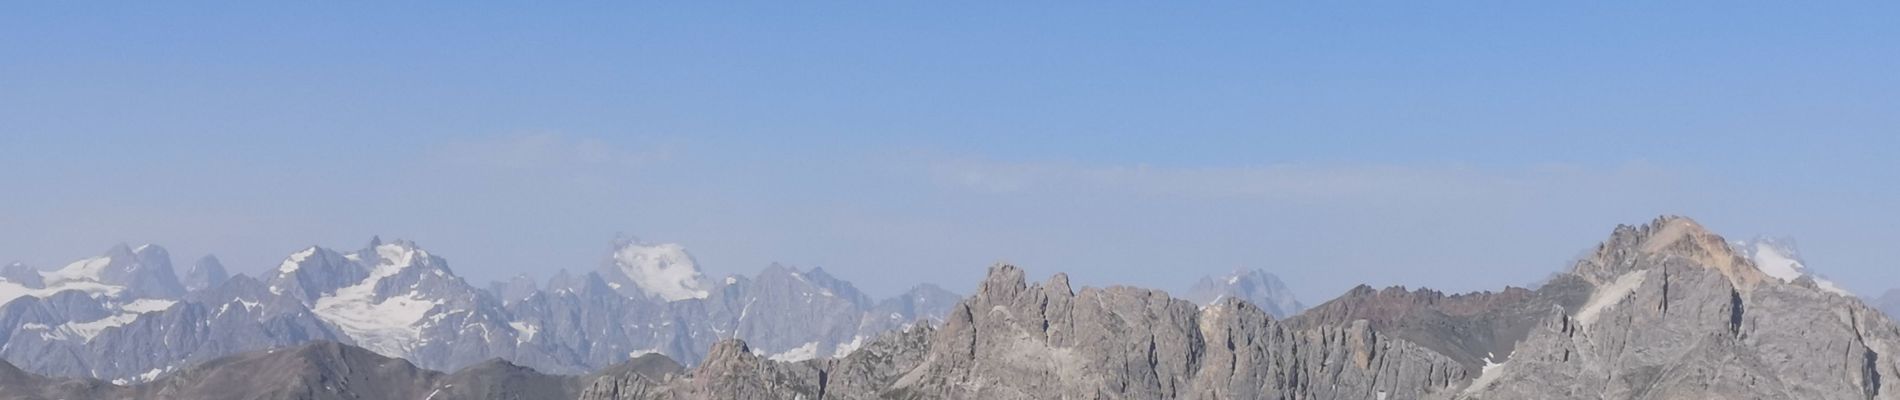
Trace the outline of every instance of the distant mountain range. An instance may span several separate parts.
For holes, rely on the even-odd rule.
[[[644,354],[662,354],[689,364],[697,363],[718,339],[739,337],[751,341],[753,349],[778,360],[796,360],[847,354],[876,334],[942,318],[960,297],[933,285],[919,285],[896,297],[874,301],[850,284],[823,271],[772,265],[755,276],[705,280],[691,255],[678,245],[622,240],[597,270],[580,273],[562,271],[543,285],[524,277],[479,288],[456,276],[446,260],[410,242],[374,240],[354,252],[313,246],[294,252],[261,277],[229,274],[215,257],[200,258],[181,278],[173,269],[170,255],[160,246],[116,246],[99,256],[83,259],[56,270],[41,271],[15,263],[0,270],[0,358],[35,374],[96,378],[125,384],[148,381],[196,363],[236,353],[323,341],[354,345],[386,357],[403,358],[427,369],[454,370],[497,358],[551,373],[593,372]]]

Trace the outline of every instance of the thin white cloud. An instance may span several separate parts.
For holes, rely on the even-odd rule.
[[[1061,192],[1091,192],[1203,198],[1255,199],[1297,202],[1469,200],[1584,191],[1611,186],[1645,186],[1673,180],[1672,173],[1638,162],[1610,168],[1588,168],[1564,165],[1546,165],[1514,169],[1485,169],[1461,165],[1424,166],[1279,164],[1255,166],[1162,167],[1143,164],[1127,165],[1085,165],[1069,163],[1018,163],[963,159],[938,162],[931,169],[934,179],[947,185],[971,190],[1002,193]]]
[[[616,168],[634,168],[667,159],[671,152],[666,146],[636,149],[625,148],[594,138],[576,137],[550,132],[535,132],[521,134],[485,137],[446,143],[434,150],[436,160],[452,165],[495,168],[511,170],[550,170]]]

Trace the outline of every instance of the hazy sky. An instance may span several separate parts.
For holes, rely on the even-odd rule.
[[[1476,290],[1539,280],[1606,236],[1617,223],[1642,223],[1662,213],[1690,215],[1727,236],[1781,235],[1796,238],[1813,268],[1864,294],[1900,286],[1900,161],[1900,3],[1593,5],[1585,9],[1509,1],[1452,8],[1406,2],[1383,4],[1080,4],[1052,6],[888,3],[557,5],[218,4],[176,4],[34,2],[0,11],[0,257],[51,268],[122,242],[166,244],[180,263],[215,252],[235,271],[257,273],[310,243],[356,249],[372,235],[413,239],[477,283],[524,272],[543,279],[559,268],[593,269],[618,233],[686,245],[710,275],[753,273],[771,262],[825,268],[882,296],[924,280],[968,293],[991,261],[1013,260],[1039,278],[1063,270],[1083,284],[1126,283],[1179,291],[1196,277],[1243,267],[1277,272],[1312,304],[1361,283]]]

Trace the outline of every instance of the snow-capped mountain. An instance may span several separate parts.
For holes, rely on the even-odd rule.
[[[7,267],[0,281],[0,326],[0,356],[10,360],[40,360],[42,369],[75,375],[97,377],[86,361],[72,355],[88,353],[88,346],[95,338],[129,324],[144,316],[165,311],[186,293],[172,268],[169,253],[160,246],[146,245],[135,247],[119,244],[101,255],[78,260],[54,271],[39,271],[17,264]]]
[[[1220,277],[1202,277],[1189,291],[1186,297],[1205,305],[1215,304],[1224,298],[1238,298],[1254,304],[1277,318],[1285,318],[1303,311],[1305,306],[1298,301],[1293,294],[1277,276],[1258,269],[1250,270],[1237,270]]]
[[[609,286],[629,296],[647,296],[669,301],[707,298],[709,294],[704,278],[692,256],[685,251],[684,247],[674,243],[648,244],[632,238],[620,239],[608,262],[604,264],[601,271],[608,280]]]
[[[17,263],[0,270],[0,317],[0,358],[35,373],[130,382],[152,381],[194,363],[241,352],[325,340],[356,345],[385,356],[404,358],[425,369],[452,370],[498,357],[553,373],[584,373],[654,352],[693,364],[718,340],[737,337],[759,342],[756,350],[785,360],[845,355],[876,334],[923,321],[939,321],[958,297],[935,287],[919,287],[899,297],[875,303],[849,283],[823,272],[773,265],[753,277],[730,277],[716,285],[706,281],[691,255],[679,244],[618,241],[599,270],[578,275],[562,271],[542,286],[524,276],[480,290],[454,274],[447,260],[409,241],[372,239],[368,245],[349,253],[315,245],[294,251],[258,278],[227,274],[216,258],[199,259],[181,284],[163,248],[118,246],[102,255],[77,261],[58,270],[41,272]]]
[[[1819,287],[1830,292],[1846,296],[1854,295],[1832,282],[1810,271],[1801,257],[1794,240],[1786,238],[1775,238],[1759,236],[1753,239],[1732,241],[1730,245],[1735,251],[1747,257],[1764,273],[1785,282],[1792,282],[1803,277],[1809,277]]]
[[[447,262],[408,242],[398,241],[390,244],[374,243],[363,251],[344,256],[350,261],[369,270],[367,276],[356,282],[324,292],[309,305],[318,316],[340,328],[361,346],[389,357],[406,357],[421,344],[425,318],[457,295],[471,295],[472,291],[457,279],[448,278]]]
[[[139,246],[136,250],[123,244],[110,248],[105,254],[76,261],[55,271],[39,272],[18,264],[8,267],[7,277],[0,277],[0,302],[24,296],[46,297],[61,291],[74,290],[86,293],[94,297],[171,299],[183,295],[184,289],[172,269],[169,254],[161,247],[149,245]]]

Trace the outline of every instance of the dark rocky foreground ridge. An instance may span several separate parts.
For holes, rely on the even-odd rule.
[[[690,370],[652,354],[584,376],[553,376],[491,360],[446,375],[346,345],[324,343],[225,357],[141,384],[120,387],[93,380],[46,378],[0,365],[0,399],[111,398],[146,399],[975,399],[1545,399],[1900,399],[1888,384],[1900,373],[1900,327],[1864,302],[1819,287],[1809,277],[1787,281],[1767,275],[1718,237],[1687,218],[1663,217],[1642,226],[1620,226],[1595,252],[1540,288],[1454,295],[1424,290],[1358,288],[1295,317],[1278,321],[1252,303],[1229,297],[1208,306],[1133,287],[1072,288],[1063,273],[1034,284],[1014,265],[994,265],[973,295],[954,305],[940,326],[923,325],[881,335],[842,357],[787,362],[770,360],[739,340],[718,340]]]

